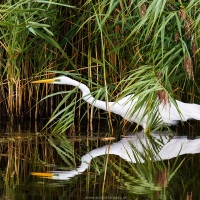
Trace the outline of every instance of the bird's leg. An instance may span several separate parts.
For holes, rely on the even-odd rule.
[[[147,124],[143,125],[143,133],[144,135],[149,136],[150,134],[150,128],[145,125]]]

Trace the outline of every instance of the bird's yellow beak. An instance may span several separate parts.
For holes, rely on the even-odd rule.
[[[31,175],[40,177],[45,178],[52,178],[53,174],[54,173],[44,172],[46,173],[38,172],[32,172]]]
[[[30,83],[52,83],[56,81],[56,79],[54,78],[52,79],[47,79],[41,80],[33,81]]]

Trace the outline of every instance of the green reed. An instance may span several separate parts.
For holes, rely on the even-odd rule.
[[[67,59],[67,56],[61,48],[56,40],[56,36],[59,25],[56,17],[60,12],[55,8],[63,6],[69,8],[73,7],[59,3],[53,2],[42,2],[44,3],[29,1],[19,1],[5,1],[5,3],[0,5],[1,19],[0,23],[1,39],[1,79],[2,83],[1,102],[2,114],[5,113],[11,116],[22,116],[28,113],[29,110],[34,106],[33,101],[35,94],[33,91],[34,89],[30,84],[30,79],[35,75],[40,74],[48,69],[52,69],[52,64],[56,66],[55,62],[59,54],[60,54]],[[39,98],[36,91],[36,102]],[[54,23],[54,27],[50,25]]]
[[[60,87],[50,86],[30,86],[30,79],[54,76],[46,72],[50,70],[73,72],[82,76],[79,80],[90,86],[92,92],[101,89],[100,98],[106,101],[119,99],[131,93],[135,93],[141,100],[138,105],[146,104],[149,114],[157,96],[163,101],[178,99],[189,102],[199,102],[199,17],[199,2],[193,1],[163,1],[151,0],[125,1],[121,0],[113,1],[103,0],[89,1],[28,1],[7,1],[0,5],[1,19],[0,25],[1,37],[0,61],[1,79],[1,106],[3,113],[13,116],[27,116],[37,118],[43,116],[49,117],[62,97],[53,97],[38,104],[41,99],[50,93],[58,91]],[[87,106],[87,118],[91,125],[93,120],[100,117],[100,111],[96,111],[93,107]],[[79,100],[79,110],[75,112],[81,119],[84,108]],[[108,121],[112,129],[112,115],[108,113]],[[69,105],[73,97],[67,101]]]

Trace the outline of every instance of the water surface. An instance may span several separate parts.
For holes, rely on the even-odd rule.
[[[32,124],[16,125],[14,127],[9,124],[0,124],[1,135],[0,142],[0,154],[1,163],[0,170],[0,193],[1,199],[81,199],[145,199],[199,199],[200,177],[200,154],[190,155],[181,155],[178,159],[174,158],[163,162],[160,161],[143,164],[137,164],[129,162],[115,155],[103,155],[92,159],[90,167],[79,175],[76,175],[67,180],[54,180],[32,176],[30,172],[44,172],[56,170],[68,171],[77,169],[75,167],[81,165],[80,157],[95,149],[101,148],[114,142],[119,141],[120,136],[114,141],[105,141],[101,140],[109,133],[105,128],[103,132],[97,132],[93,134],[82,133],[78,136],[74,135],[68,137],[72,143],[76,154],[75,162],[64,162],[53,146],[49,142],[49,138],[45,136],[41,129],[42,126],[36,127]],[[142,172],[147,181],[142,182],[138,176],[136,169]],[[56,141],[59,147],[60,141]],[[50,136],[51,132],[47,134]]]

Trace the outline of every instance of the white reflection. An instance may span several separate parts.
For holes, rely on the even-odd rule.
[[[140,162],[145,162],[138,153],[144,154],[144,150],[148,148],[151,149],[154,156],[154,160],[163,160],[170,159],[179,155],[188,154],[194,154],[200,152],[200,139],[189,140],[186,136],[174,137],[170,140],[167,134],[152,134],[153,143],[149,141],[151,140],[145,136],[142,132],[138,132],[133,136],[125,137],[121,140],[117,142],[95,149],[84,155],[81,159],[81,164],[76,170],[66,171],[52,171],[51,179],[62,180],[67,180],[85,171],[89,166],[92,159],[99,156],[107,154],[111,154],[119,156],[125,160],[136,164],[135,154],[136,154]],[[153,144],[157,143],[157,154],[153,148]],[[138,150],[134,151],[134,149],[135,148]]]

